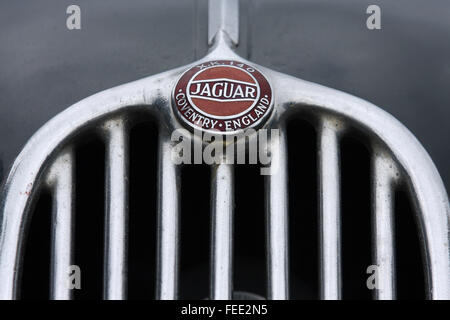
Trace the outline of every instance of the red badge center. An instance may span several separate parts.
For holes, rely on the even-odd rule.
[[[173,99],[179,116],[190,125],[199,129],[215,131],[231,132],[255,126],[270,113],[272,94],[269,83],[261,73],[251,66],[235,61],[212,61],[195,66],[187,71],[180,79],[175,87]]]

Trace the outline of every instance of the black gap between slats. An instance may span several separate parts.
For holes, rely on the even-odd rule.
[[[49,298],[50,270],[50,252],[52,197],[49,193],[43,192],[36,201],[36,205],[33,211],[31,221],[28,230],[28,236],[26,240],[24,248],[25,250],[23,264],[21,294],[21,298],[25,300],[33,299],[46,300]]]
[[[371,237],[371,202],[370,183],[371,179],[370,174],[370,154],[367,148],[358,140],[352,137],[344,137],[341,144],[341,178],[342,192],[341,196],[342,202],[342,273],[343,299],[362,300],[367,300],[372,298],[372,292],[367,288],[366,281],[369,276],[366,272],[368,266],[372,264]]]
[[[156,125],[152,122],[146,122],[133,127],[130,133],[130,150],[129,211],[129,249],[128,280],[128,295],[129,299],[154,299],[155,295],[156,275],[156,242],[157,236],[156,232],[157,210],[156,206],[157,192],[157,153],[158,148],[157,139],[158,135]]]
[[[424,272],[422,260],[422,253],[419,238],[419,229],[414,218],[414,213],[412,207],[406,192],[400,189],[395,195],[395,235],[396,249],[397,299],[425,299],[425,295]]]
[[[289,220],[290,294],[290,299],[319,299],[319,287],[318,256],[319,252],[318,233],[317,172],[317,138],[314,128],[307,121],[296,119],[288,123],[287,131],[288,141],[289,194]]]
[[[260,174],[260,166],[255,164],[235,164],[235,198],[234,233],[234,291],[249,293],[264,297],[266,296],[266,285],[267,281],[266,272],[266,254],[265,219],[264,196],[264,176]]]
[[[180,224],[180,268],[179,291],[181,299],[206,299],[209,295],[210,231],[210,187],[211,183],[210,166],[199,164],[192,164],[183,166],[181,177],[181,201]]]
[[[74,299],[102,299],[103,293],[103,261],[104,239],[104,219],[105,185],[105,147],[103,142],[92,134],[86,136],[85,142],[76,148],[76,188],[76,194],[75,245],[75,256],[74,263],[80,267],[81,271],[81,290],[74,290]]]

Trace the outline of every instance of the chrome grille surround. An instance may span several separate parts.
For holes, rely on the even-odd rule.
[[[369,137],[372,154],[372,191],[374,264],[379,265],[382,289],[376,290],[375,299],[396,299],[393,214],[393,191],[397,183],[406,181],[414,204],[421,231],[428,297],[432,299],[450,299],[449,210],[448,197],[441,179],[431,159],[418,141],[403,125],[390,115],[374,105],[351,95],[276,72],[254,64],[238,56],[233,50],[238,42],[237,1],[212,0],[210,4],[210,23],[208,41],[212,45],[208,54],[195,63],[100,92],[75,104],[49,121],[29,141],[17,158],[8,176],[0,197],[0,299],[18,299],[24,237],[30,217],[30,204],[41,188],[49,188],[54,194],[53,228],[52,232],[51,299],[71,299],[71,293],[62,280],[67,266],[72,262],[74,198],[74,159],[71,147],[79,133],[91,127],[102,133],[107,147],[106,168],[106,228],[104,270],[104,299],[126,299],[126,282],[128,199],[127,187],[128,167],[128,125],[132,112],[145,112],[159,120],[158,192],[157,299],[176,299],[178,295],[178,239],[180,200],[180,168],[171,161],[171,132],[182,127],[171,109],[171,91],[180,75],[195,64],[217,59],[237,60],[255,66],[265,74],[272,85],[274,97],[274,110],[263,128],[280,128],[279,144],[272,146],[271,152],[280,158],[280,170],[266,178],[267,238],[267,299],[289,299],[288,246],[287,151],[285,129],[287,120],[300,113],[307,114],[315,119],[319,140],[318,151],[319,159],[320,267],[321,299],[341,299],[340,200],[340,180],[339,145],[341,135],[349,128],[355,128]],[[225,163],[213,167],[212,198],[211,299],[228,299],[232,297],[233,168]]]

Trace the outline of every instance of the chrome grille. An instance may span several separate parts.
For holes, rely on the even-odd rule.
[[[76,184],[73,173],[75,163],[73,149],[78,135],[90,127],[102,133],[106,146],[106,184],[104,282],[104,299],[125,299],[127,295],[128,182],[128,133],[132,115],[137,112],[153,115],[159,122],[158,203],[156,299],[178,299],[180,182],[180,168],[171,161],[172,142],[169,137],[173,130],[181,127],[172,112],[170,93],[177,79],[190,65],[180,68],[101,92],[77,103],[50,121],[33,136],[18,157],[9,175],[1,194],[0,281],[0,297],[4,299],[17,298],[26,225],[30,218],[30,206],[39,189],[46,188],[52,190],[54,202],[53,209],[50,299],[70,299],[71,291],[65,286],[66,270],[73,260],[73,240],[74,190]],[[320,241],[320,290],[322,299],[340,299],[342,295],[341,257],[340,164],[339,148],[342,135],[349,129],[360,131],[367,136],[372,155],[372,190],[374,263],[380,266],[381,289],[374,292],[377,299],[395,299],[396,295],[393,214],[393,195],[398,182],[408,183],[422,232],[428,296],[433,299],[446,299],[450,298],[449,211],[448,198],[439,175],[427,153],[408,130],[388,114],[367,102],[340,92],[300,80],[260,67],[268,77],[274,89],[275,109],[265,128],[278,128],[281,133],[278,143],[271,145],[271,154],[279,159],[280,170],[266,178],[267,299],[289,299],[288,244],[288,181],[286,122],[293,117],[303,114],[312,119],[318,133],[318,154]],[[225,164],[212,165],[211,200],[211,299],[230,299],[233,295],[233,166]],[[209,39],[212,47],[208,55],[199,62],[215,59],[232,59],[245,61],[234,53],[233,48],[238,42],[237,1],[211,1]]]

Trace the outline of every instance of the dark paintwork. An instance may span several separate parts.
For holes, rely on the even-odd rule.
[[[241,53],[249,56],[255,62],[286,73],[355,94],[380,106],[395,116],[414,132],[433,158],[448,188],[450,177],[449,121],[450,117],[450,44],[448,37],[450,29],[450,2],[442,0],[430,3],[418,0],[385,1],[297,1],[246,1],[241,7]],[[19,1],[2,1],[0,15],[0,156],[5,172],[28,138],[46,121],[75,102],[98,91],[193,61],[205,52],[207,23],[206,1],[114,0],[108,1],[69,1],[53,0]],[[72,3],[80,4],[82,11],[82,30],[70,31],[65,28],[65,8]],[[368,31],[365,26],[365,10],[369,4],[379,4],[382,9],[382,31]]]

